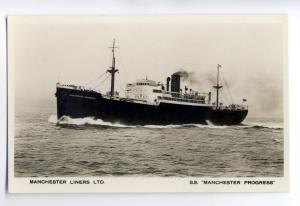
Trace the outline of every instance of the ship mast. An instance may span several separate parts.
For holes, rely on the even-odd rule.
[[[109,72],[111,75],[111,86],[110,97],[113,98],[114,96],[115,90],[114,92],[115,80],[115,73],[118,72],[118,69],[115,68],[115,49],[120,47],[116,47],[115,44],[115,39],[113,39],[113,45],[112,47],[108,47],[112,49],[112,65],[109,70],[106,71]]]
[[[222,66],[219,64],[218,63],[217,70],[217,85],[213,87],[216,89],[216,108],[220,107],[219,106],[219,89],[223,88],[221,87],[223,86],[219,85],[219,70]]]

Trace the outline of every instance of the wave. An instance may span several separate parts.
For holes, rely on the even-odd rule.
[[[48,122],[53,123],[60,125],[75,125],[79,126],[86,125],[94,125],[112,127],[126,127],[124,128],[131,127],[135,127],[137,126],[122,125],[124,124],[116,123],[106,122],[100,119],[96,119],[92,117],[78,118],[71,118],[67,116],[63,116],[59,119],[58,120],[56,115],[52,115],[48,118]]]
[[[248,122],[250,123],[246,123],[242,126],[246,127],[257,128],[262,128],[277,129],[284,129],[284,127],[283,123],[275,122]]]
[[[152,129],[156,129],[179,128],[190,128],[194,127],[199,128],[222,129],[241,129],[245,128],[245,129],[249,128],[264,129],[283,129],[284,127],[282,123],[268,122],[248,122],[243,124],[237,125],[225,126],[221,126],[213,125],[211,122],[207,121],[207,125],[199,124],[181,124],[159,125],[126,125],[124,124],[107,122],[100,119],[96,119],[92,117],[78,118],[71,118],[67,116],[63,116],[58,120],[56,115],[52,115],[48,118],[48,122],[60,125],[75,125],[80,126],[85,125],[113,127],[128,128],[134,128],[139,127]]]
[[[53,123],[57,124],[56,123],[58,122],[57,117],[57,115],[50,115],[49,119],[48,117],[48,122]]]
[[[186,128],[190,127],[207,128],[217,128],[219,129],[226,128],[229,126],[217,126],[213,125],[193,124],[184,124],[156,125],[128,125],[117,123],[113,123],[104,121],[101,119],[96,119],[92,117],[78,118],[72,118],[67,116],[63,116],[59,119],[57,119],[57,115],[52,115],[48,118],[48,122],[60,125],[75,125],[79,126],[86,125],[96,125],[100,126],[117,127],[121,127],[125,128],[127,127],[131,128],[140,127],[153,129],[157,129],[178,128]]]
[[[212,125],[196,124],[186,124],[174,125],[170,124],[172,125],[146,125],[141,127],[150,128],[156,129],[173,128],[187,128],[191,127],[204,128],[209,128],[222,129],[230,127],[228,126],[220,126]]]

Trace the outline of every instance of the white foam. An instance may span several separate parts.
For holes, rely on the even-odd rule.
[[[86,125],[98,125],[102,126],[119,127],[135,127],[137,126],[122,125],[124,124],[116,123],[106,122],[100,119],[96,119],[92,117],[78,118],[71,118],[67,116],[62,116],[58,121],[56,115],[51,115],[48,120],[48,122],[53,123],[55,123],[61,125],[79,125],[77,126]]]
[[[206,128],[210,128],[223,129],[229,127],[227,126],[220,126],[212,125],[196,124],[188,124],[174,125],[170,124],[172,125],[146,125],[142,127],[158,129],[161,128],[161,129],[166,128],[174,128],[187,127],[191,127]]]
[[[182,125],[146,125],[142,127],[149,128],[157,129],[170,128],[175,128],[182,127]]]
[[[231,126],[226,126],[212,125],[213,124],[209,125],[211,124],[207,125],[199,124],[193,124],[197,127],[202,128],[208,128],[221,129],[225,129],[230,127]]]
[[[52,115],[48,118],[48,122],[53,123],[55,123],[56,125],[57,121],[57,115]]]

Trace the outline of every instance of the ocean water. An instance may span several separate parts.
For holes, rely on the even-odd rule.
[[[153,125],[139,126],[128,126],[120,124],[114,124],[90,118],[77,119],[65,118],[61,121],[57,121],[55,113],[51,112],[29,111],[31,112],[17,112],[15,120],[15,177],[86,176],[170,176],[183,177],[187,176],[210,177],[278,177],[283,176],[283,122],[276,119],[246,119],[242,126],[219,126],[194,124],[158,126]]]

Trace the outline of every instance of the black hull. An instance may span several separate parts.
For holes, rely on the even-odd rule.
[[[213,107],[207,106],[195,106],[178,104],[164,103],[162,102],[158,105],[151,105],[121,100],[111,99],[104,97],[99,93],[93,91],[79,90],[57,87],[56,93],[57,101],[57,113],[58,119],[64,116],[68,116],[72,118],[77,118],[92,117],[97,118],[114,123],[118,123],[140,125],[147,125],[151,124],[155,125],[182,124],[189,124],[193,123],[200,124],[207,124],[207,120],[214,122],[226,121],[224,122],[238,124],[246,117],[241,118],[239,114],[235,113],[231,115],[226,115],[226,117],[222,118],[217,121],[219,115],[213,111]],[[235,121],[230,121],[230,119],[234,119]],[[240,118],[240,122],[236,120]]]
[[[209,122],[215,125],[221,125],[219,126],[226,125],[237,125],[241,123],[246,117],[248,113],[248,110],[220,110],[216,109],[211,112],[209,116]]]

